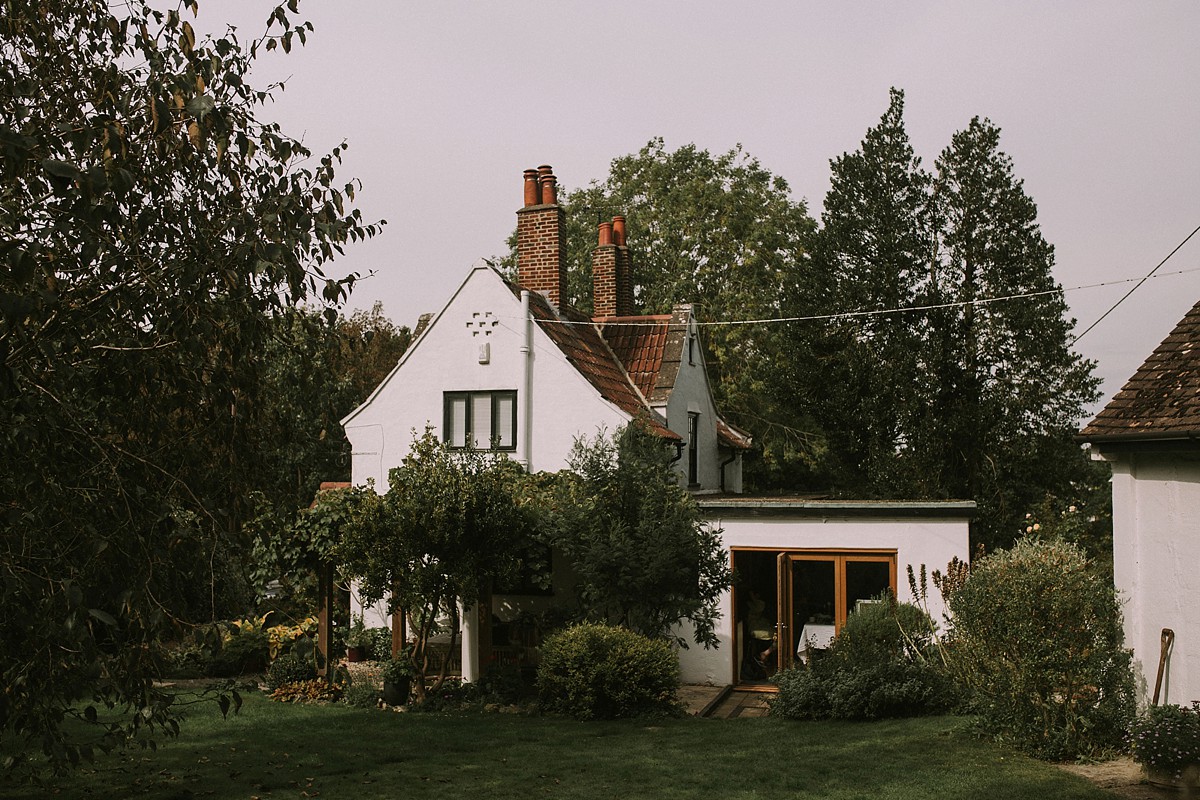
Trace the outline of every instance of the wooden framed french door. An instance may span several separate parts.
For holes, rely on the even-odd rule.
[[[785,669],[791,666],[809,650],[826,648],[845,623],[847,617],[859,604],[871,602],[887,591],[897,594],[896,551],[780,551],[776,557],[777,637],[780,669]]]

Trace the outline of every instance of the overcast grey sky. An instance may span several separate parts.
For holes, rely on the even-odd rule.
[[[717,154],[740,143],[818,215],[829,184],[829,160],[857,146],[887,107],[889,86],[905,89],[908,135],[926,167],[975,114],[1002,127],[1002,145],[1038,206],[1043,235],[1056,247],[1056,275],[1082,331],[1133,285],[1119,282],[1145,275],[1200,223],[1200,6],[1198,2],[729,2],[388,2],[304,0],[299,13],[317,28],[303,49],[267,55],[256,72],[257,83],[289,76],[287,87],[267,113],[316,151],[324,152],[345,138],[350,144],[341,176],[362,178],[359,206],[366,218],[389,221],[381,237],[350,249],[336,269],[378,273],[355,288],[351,308],[363,308],[380,299],[392,320],[411,326],[421,312],[438,310],[474,262],[503,252],[522,198],[521,170],[547,162],[570,188],[605,177],[609,161],[661,135],[671,149],[690,142]],[[1107,397],[1114,393],[1200,296],[1200,234],[1076,347],[1098,363]],[[198,32],[236,24],[243,39],[259,32],[275,0],[201,0]]]

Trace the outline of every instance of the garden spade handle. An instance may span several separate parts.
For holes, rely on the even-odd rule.
[[[1162,681],[1167,658],[1172,647],[1175,635],[1173,630],[1168,628],[1162,628],[1161,635],[1160,656],[1152,704],[1158,705]]]

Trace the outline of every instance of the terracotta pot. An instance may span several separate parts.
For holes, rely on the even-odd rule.
[[[349,662],[360,662],[366,660],[367,650],[365,647],[347,647],[346,654],[346,660]]]

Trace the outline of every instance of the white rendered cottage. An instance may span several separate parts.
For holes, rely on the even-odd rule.
[[[1132,648],[1142,701],[1152,699],[1157,685],[1159,702],[1186,705],[1200,698],[1200,529],[1200,387],[1200,306],[1198,302],[1102,411],[1084,428],[1079,438],[1092,444],[1093,452],[1112,466],[1114,580],[1122,603],[1126,645]],[[1164,652],[1163,629],[1169,630],[1171,647]]]
[[[974,503],[850,504],[776,499],[759,506],[726,502],[742,492],[742,455],[750,446],[749,437],[718,417],[691,307],[681,304],[669,314],[636,316],[624,217],[599,224],[599,243],[593,252],[594,316],[589,318],[565,302],[565,221],[550,166],[524,172],[525,205],[518,212],[518,276],[515,285],[487,265],[473,267],[439,313],[422,319],[411,347],[367,401],[342,421],[352,447],[353,482],[386,489],[388,471],[402,462],[417,431],[431,425],[452,447],[498,447],[532,471],[562,470],[575,439],[613,431],[637,417],[677,452],[680,483],[705,499],[701,506],[724,530],[734,565],[746,579],[724,599],[717,652],[693,647],[680,655],[686,682],[730,683],[761,679],[741,669],[749,649],[741,623],[752,592],[778,627],[784,665],[802,646],[802,636],[836,630],[854,604],[889,588],[907,598],[906,566],[941,568],[953,557],[968,557],[967,525]],[[476,679],[480,670],[479,617],[463,615],[463,678]],[[490,612],[503,621],[546,605],[549,597],[513,595],[495,596]],[[555,591],[565,590],[570,578],[555,564]]]

